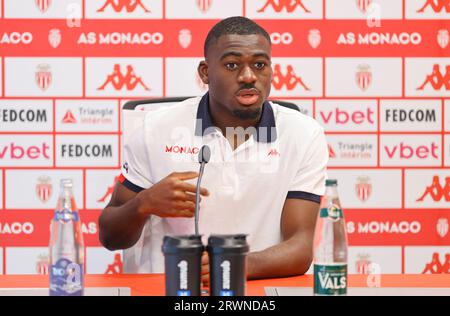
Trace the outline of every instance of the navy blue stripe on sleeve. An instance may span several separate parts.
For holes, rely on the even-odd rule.
[[[121,182],[123,185],[132,191],[136,193],[138,193],[143,190],[145,189],[134,184],[125,178]]]
[[[320,203],[321,196],[314,194],[306,192],[298,191],[289,191],[287,195],[287,199],[300,199],[312,201],[318,203]]]

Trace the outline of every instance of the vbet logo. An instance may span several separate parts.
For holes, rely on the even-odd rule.
[[[440,166],[442,159],[442,139],[441,135],[403,135],[400,137],[397,135],[382,135],[380,138],[380,165],[385,166]]]
[[[158,96],[162,96],[162,58],[86,58],[86,94],[89,96],[110,96],[114,97],[124,96],[131,97]]]
[[[305,96],[310,97],[315,96],[319,97],[323,95],[322,80],[322,60],[319,58],[273,58],[272,63],[273,71],[272,86],[273,90],[272,95],[274,98],[279,97],[294,97]]]
[[[0,137],[0,164],[5,167],[39,166],[44,167],[53,166],[53,141],[51,135],[16,135],[12,138],[6,135]]]
[[[323,5],[322,1],[306,0],[265,0],[261,1],[257,0],[250,0],[245,2],[247,17],[255,19],[321,19],[323,16]]]
[[[377,132],[377,104],[375,100],[318,100],[316,103],[316,120],[324,127],[327,132],[336,132],[345,131],[352,132],[356,131],[361,132]]]

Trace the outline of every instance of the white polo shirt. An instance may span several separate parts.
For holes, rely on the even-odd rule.
[[[286,198],[298,198],[320,202],[320,196],[324,193],[328,150],[323,130],[315,120],[297,111],[268,102],[264,102],[260,123],[256,129],[249,129],[251,136],[234,151],[219,129],[213,126],[209,110],[208,93],[204,96],[186,100],[176,105],[149,112],[145,117],[144,126],[136,131],[125,146],[121,182],[128,188],[136,192],[150,187],[173,172],[199,171],[198,153],[203,144],[211,148],[211,158],[205,169],[201,186],[209,190],[210,196],[202,198],[199,215],[199,231],[204,237],[204,243],[210,234],[247,234],[251,251],[259,251],[282,242],[280,223],[282,211]],[[161,249],[163,237],[167,235],[177,235],[194,234],[194,218],[164,218],[150,216],[137,243],[131,248],[124,250],[124,272],[129,273],[162,273],[164,269],[164,259]],[[197,179],[188,181],[195,185]]]

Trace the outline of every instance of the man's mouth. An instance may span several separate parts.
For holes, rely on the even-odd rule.
[[[249,106],[255,104],[258,100],[260,95],[259,91],[253,88],[254,89],[243,89],[239,91],[236,95],[236,97],[238,101],[241,105]]]

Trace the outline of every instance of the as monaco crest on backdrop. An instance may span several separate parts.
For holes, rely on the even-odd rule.
[[[41,90],[43,91],[47,90],[50,86],[52,82],[52,75],[50,65],[46,64],[39,64],[37,67],[36,71],[35,76],[36,83]]]
[[[368,10],[368,9],[372,3],[372,0],[355,0],[357,4],[359,10],[364,14],[366,14]]]
[[[48,10],[52,3],[52,0],[34,0],[36,5],[41,12],[44,13]]]
[[[372,83],[372,75],[371,68],[368,64],[363,64],[358,66],[358,70],[356,73],[356,82],[358,86],[362,91],[366,91],[370,86]]]
[[[206,13],[210,8],[213,2],[213,0],[196,0],[196,2],[197,6],[202,13]]]
[[[449,31],[445,29],[442,29],[438,31],[437,39],[439,46],[443,49],[447,48],[450,38]]]
[[[53,186],[51,180],[51,178],[47,176],[42,176],[38,178],[38,182],[36,185],[36,192],[37,196],[41,202],[46,203],[51,197],[53,193]]]
[[[49,43],[53,48],[57,48],[60,45],[62,37],[61,38],[61,33],[59,29],[50,29],[48,37]]]

